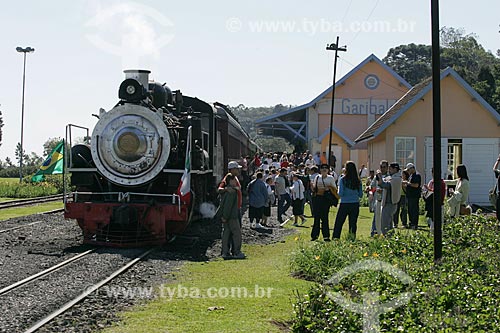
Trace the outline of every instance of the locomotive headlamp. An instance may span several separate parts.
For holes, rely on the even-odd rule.
[[[133,95],[136,91],[135,87],[133,85],[129,85],[128,87],[127,85],[126,91],[129,95]]]
[[[142,100],[146,97],[146,91],[143,85],[138,81],[134,79],[125,79],[121,84],[119,90],[119,98],[126,101],[131,102],[136,102]]]
[[[127,162],[133,162],[139,160],[146,153],[147,147],[147,141],[146,134],[141,131],[140,129],[132,127],[126,127],[119,131],[115,136],[113,141],[114,153],[121,159]]]

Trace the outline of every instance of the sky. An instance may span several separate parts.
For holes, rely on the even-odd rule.
[[[297,105],[307,103],[332,84],[333,52],[324,49],[339,36],[341,46],[346,45],[348,51],[339,53],[337,80],[372,53],[382,59],[391,47],[410,43],[431,44],[430,1],[362,0],[331,1],[265,0],[242,1],[226,0],[202,1],[138,0],[134,1],[74,0],[50,0],[44,1],[26,0],[21,2],[3,2],[0,14],[0,66],[3,78],[0,82],[0,108],[4,122],[0,159],[14,158],[15,148],[21,137],[21,116],[23,55],[15,51],[18,46],[35,48],[35,52],[27,55],[24,124],[24,150],[42,155],[43,145],[49,138],[64,137],[66,125],[73,124],[92,129],[98,119],[92,116],[102,108],[110,110],[118,100],[118,87],[124,78],[123,69],[151,69],[150,79],[165,83],[173,90],[211,102],[217,101],[225,104],[250,106]],[[488,0],[440,0],[440,26],[463,28],[466,33],[475,33],[484,47],[495,53],[500,47],[500,2]],[[75,130],[72,138],[85,135],[84,130]]]

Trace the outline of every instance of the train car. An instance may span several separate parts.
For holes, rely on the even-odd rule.
[[[164,244],[185,231],[190,222],[201,217],[200,207],[205,203],[213,202],[216,196],[216,187],[225,172],[228,162],[250,152],[251,147],[248,136],[235,119],[227,107],[219,103],[210,104],[194,97],[183,96],[180,91],[172,91],[166,86],[149,80],[149,70],[125,70],[125,78],[119,89],[119,101],[109,112],[101,109],[89,143],[71,145],[71,131],[67,129],[67,140],[71,146],[71,154],[66,160],[65,174],[71,174],[71,197],[65,201],[65,217],[75,219],[83,231],[84,243],[122,247]]]

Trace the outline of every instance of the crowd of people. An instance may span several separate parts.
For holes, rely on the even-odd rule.
[[[422,178],[413,163],[407,163],[403,170],[397,162],[380,161],[378,170],[369,170],[363,165],[358,170],[354,162],[348,161],[342,168],[339,175],[335,172],[336,162],[334,155],[328,160],[325,153],[312,154],[307,151],[302,154],[273,153],[257,154],[252,159],[246,158],[228,163],[229,172],[220,183],[218,190],[222,199],[217,213],[223,222],[222,255],[225,259],[235,258],[242,259],[246,257],[241,251],[241,225],[243,192],[248,196],[248,212],[251,228],[258,229],[281,227],[290,220],[294,226],[300,226],[307,222],[307,218],[312,218],[311,240],[316,241],[321,236],[325,242],[330,241],[329,211],[332,205],[338,207],[333,227],[332,238],[340,238],[344,222],[348,219],[348,237],[355,239],[361,199],[365,194],[368,199],[369,208],[373,215],[371,235],[390,235],[393,229],[398,228],[400,219],[402,228],[418,229],[420,199],[424,200],[428,227],[432,230],[434,226],[433,215],[434,208],[433,197],[436,186],[432,180],[427,184],[422,184]],[[469,180],[465,165],[459,165],[456,169],[457,179],[441,179],[439,184],[441,196],[440,201],[443,207],[447,196],[450,216],[467,215],[472,212],[467,204],[469,192]],[[500,155],[493,167],[498,183],[495,192],[500,188]],[[271,224],[272,207],[276,207],[276,220],[280,225]],[[310,206],[311,216],[305,216],[305,204]],[[497,218],[500,200],[496,198]]]

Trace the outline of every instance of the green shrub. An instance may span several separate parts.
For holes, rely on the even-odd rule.
[[[29,184],[24,182],[20,184],[8,184],[4,183],[0,184],[0,197],[19,198],[29,198],[59,194],[58,190],[53,185],[43,182],[36,184],[37,183]]]
[[[14,182],[0,182],[0,197],[19,198],[29,198],[53,195],[63,193],[63,180],[62,175],[49,175],[45,176],[45,180],[42,182],[32,182],[31,179],[33,174],[24,176],[22,183]],[[66,177],[67,184],[69,184],[69,176]]]
[[[496,240],[500,227],[496,219],[479,216],[470,216],[445,223],[443,233],[443,259],[440,264],[433,264],[433,237],[427,232],[401,231],[388,238],[352,241],[346,240],[302,246],[292,255],[291,270],[295,276],[317,282],[306,295],[297,295],[293,328],[294,332],[358,332],[362,330],[362,317],[340,306],[327,296],[329,292],[339,292],[345,297],[357,303],[363,303],[363,292],[379,292],[379,302],[384,303],[395,298],[402,292],[410,292],[414,295],[407,304],[379,316],[381,332],[500,332],[500,310],[496,305],[500,292],[500,243]],[[369,270],[352,274],[334,285],[328,287],[324,282],[343,269],[354,263],[368,258],[380,260],[407,273],[414,281],[407,286],[387,273]]]

